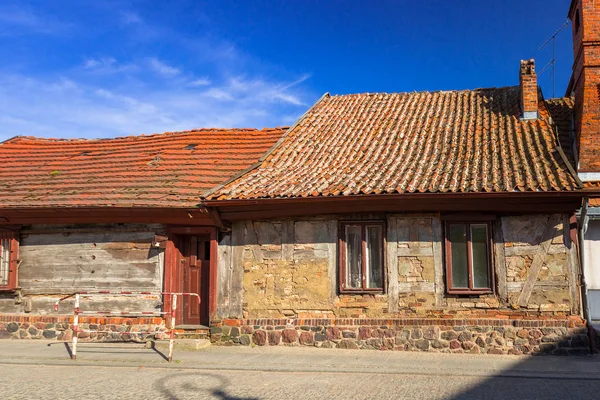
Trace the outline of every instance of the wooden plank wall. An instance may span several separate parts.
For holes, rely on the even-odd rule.
[[[50,227],[31,227],[22,231],[20,249],[19,284],[25,299],[30,299],[31,312],[47,313],[50,305],[56,295],[88,290],[135,291],[161,291],[163,282],[164,250],[151,245],[156,234],[164,234],[164,227],[160,225],[104,225],[66,229],[62,226]],[[141,301],[131,298],[104,298],[92,307],[111,308],[126,311],[150,311],[160,303],[160,298],[147,298]]]

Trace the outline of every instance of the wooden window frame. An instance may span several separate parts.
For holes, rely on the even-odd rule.
[[[9,263],[8,280],[7,284],[0,284],[0,292],[9,291],[15,291],[18,287],[18,257],[19,249],[18,232],[0,229],[0,251],[3,251],[2,246],[2,241],[8,240],[9,244],[9,250],[10,254],[9,259]]]
[[[445,236],[445,265],[447,292],[448,294],[463,295],[481,295],[494,293],[495,284],[493,262],[493,246],[492,223],[489,219],[477,218],[469,220],[460,220],[452,218],[453,219],[446,219],[444,228]],[[451,243],[449,239],[449,226],[452,225],[465,225],[467,234],[467,274],[468,288],[454,288],[452,281],[452,256]],[[488,277],[488,288],[473,288],[474,284],[472,260],[471,225],[486,225],[487,233],[487,244],[488,248],[487,255]]]
[[[386,226],[385,221],[377,220],[371,220],[367,221],[343,221],[339,223],[338,248],[339,258],[338,263],[339,281],[339,292],[342,294],[377,294],[384,293],[387,285],[386,260]],[[345,228],[348,226],[361,226],[361,239],[362,244],[361,248],[362,284],[362,288],[349,288],[346,284],[346,253]],[[366,226],[381,226],[381,264],[382,284],[382,288],[366,288]]]

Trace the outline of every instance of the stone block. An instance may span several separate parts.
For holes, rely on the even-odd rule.
[[[441,333],[441,338],[445,340],[454,340],[458,338],[458,336],[456,332],[450,330]]]
[[[251,342],[251,338],[249,334],[242,334],[240,337],[240,344],[246,346],[250,345]]]
[[[57,334],[56,331],[49,329],[48,330],[44,330],[43,333],[44,338],[48,339],[52,339],[56,338]],[[80,332],[83,333],[85,332]]]
[[[318,342],[326,342],[328,337],[327,336],[326,334],[320,333],[315,333],[314,338],[315,341]]]
[[[342,349],[359,349],[359,347],[354,341],[346,339],[343,339],[339,342],[338,342],[336,347]]]
[[[346,330],[342,331],[342,337],[345,338],[356,339],[357,336],[355,331],[351,331]]]
[[[371,338],[371,335],[372,329],[368,327],[360,327],[359,330],[359,339],[361,340],[365,340]]]
[[[252,338],[253,343],[259,346],[263,346],[266,345],[267,339],[267,335],[266,331],[260,330],[258,330],[253,333]]]
[[[337,327],[330,327],[326,329],[326,333],[328,340],[332,341],[341,339],[341,332],[339,328]]]
[[[522,329],[518,331],[517,334],[518,337],[521,338],[525,339],[529,337],[529,331],[525,329]]]
[[[299,332],[294,329],[284,329],[281,334],[283,342],[289,344],[294,343],[298,341],[298,333]]]
[[[314,344],[314,340],[313,333],[312,333],[309,331],[304,331],[303,333],[302,331],[299,337],[299,343],[303,345],[312,345]]]
[[[543,335],[541,331],[537,329],[533,329],[529,331],[530,338],[531,337],[535,339],[540,339]]]
[[[439,327],[435,326],[427,326],[423,328],[423,337],[426,339],[432,340],[439,339],[440,335],[440,332]]]
[[[485,340],[481,337],[477,337],[476,341],[474,342],[481,348],[486,348],[487,346]]]
[[[466,331],[462,332],[458,335],[458,341],[460,341],[462,343],[466,342],[470,342],[473,338],[473,336],[470,332]]]
[[[423,337],[423,333],[421,329],[419,328],[413,328],[411,332],[411,338],[417,340],[422,338]]]
[[[14,333],[18,331],[19,329],[19,324],[15,322],[11,322],[6,325],[6,330],[10,333]]]
[[[449,343],[449,348],[455,350],[461,348],[461,343],[457,340],[451,340]]]
[[[476,346],[476,344],[471,341],[465,341],[461,343],[461,345],[464,350],[470,350]]]
[[[277,331],[276,330],[272,331],[269,331],[268,334],[268,341],[269,345],[279,345],[279,344],[281,340],[281,331]]]

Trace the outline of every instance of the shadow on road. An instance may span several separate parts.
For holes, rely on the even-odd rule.
[[[205,398],[210,395],[217,399],[224,400],[260,400],[256,397],[239,397],[228,394],[226,389],[230,386],[230,382],[228,378],[221,374],[198,372],[188,372],[172,373],[155,381],[152,388],[156,391],[157,398],[162,398],[176,400],[180,398],[184,393],[186,398]]]
[[[575,337],[566,336],[557,345],[548,345],[537,352],[533,352],[521,362],[508,369],[504,369],[494,376],[481,379],[477,384],[464,389],[459,393],[445,400],[454,400],[473,399],[500,400],[509,399],[513,400],[526,399],[589,399],[600,398],[600,359],[598,355],[592,355],[590,348],[598,348],[596,344],[591,347],[589,342],[583,339],[583,334]],[[566,348],[561,348],[561,343],[575,343],[582,341],[580,348],[571,350]],[[531,342],[523,345],[530,346],[539,345],[539,343]],[[493,355],[485,355],[493,360]]]

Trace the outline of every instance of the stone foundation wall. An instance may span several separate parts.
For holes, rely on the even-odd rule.
[[[364,349],[437,352],[445,353],[502,354],[518,355],[527,354],[584,355],[590,353],[588,332],[584,321],[574,316],[567,319],[528,320],[474,319],[446,320],[436,319],[313,319],[307,320],[265,319],[227,320],[211,328],[211,340],[213,344],[221,345],[272,346],[277,345],[351,349]]]
[[[148,337],[162,336],[166,328],[162,318],[100,318],[80,317],[79,329],[96,331],[98,332],[79,332],[77,337],[84,341],[96,342],[109,341],[142,341]],[[73,316],[55,316],[51,317],[8,315],[1,315],[0,320],[0,339],[40,339],[64,341],[70,341],[73,336]]]

